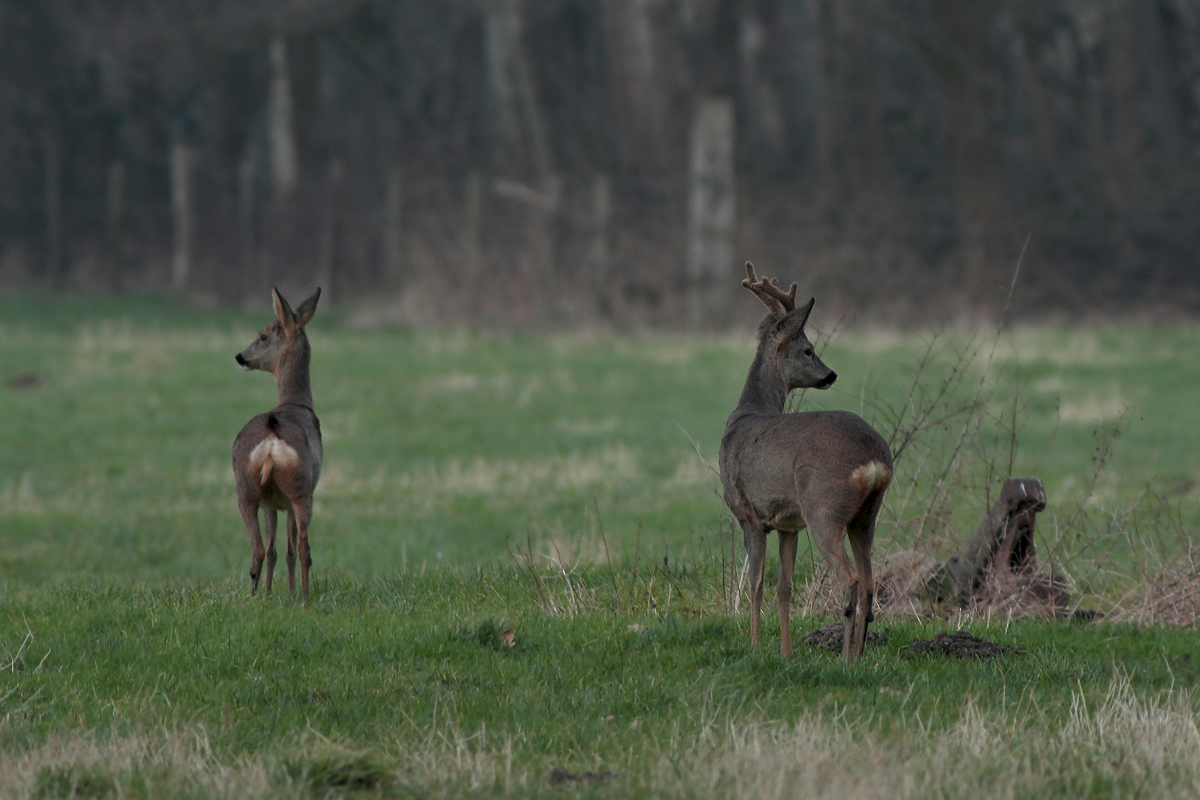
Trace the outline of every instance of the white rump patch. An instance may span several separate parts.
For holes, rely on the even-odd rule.
[[[265,485],[270,476],[274,466],[291,467],[298,463],[299,457],[295,449],[284,441],[273,434],[268,434],[252,451],[249,457],[249,465],[251,469],[258,471],[260,478],[260,485]]]
[[[883,488],[889,485],[893,477],[891,472],[884,463],[877,461],[872,461],[859,467],[851,474],[851,478],[868,492]]]
[[[259,465],[269,457],[278,466],[291,466],[298,462],[298,454],[295,449],[274,434],[270,434],[259,443],[250,454],[250,464]]]

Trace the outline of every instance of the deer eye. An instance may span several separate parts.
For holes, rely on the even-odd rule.
[[[266,334],[264,333],[257,338],[261,342],[265,342],[268,338]]]
[[[814,352],[812,348],[811,347],[807,347],[804,351],[804,355],[809,357],[813,356]]]

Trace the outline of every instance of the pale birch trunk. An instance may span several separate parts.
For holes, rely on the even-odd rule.
[[[282,199],[290,197],[298,181],[298,160],[295,133],[292,89],[288,66],[287,44],[283,37],[277,35],[271,39],[269,55],[270,77],[268,105],[268,133],[271,176],[276,197]]]
[[[736,214],[736,195],[734,181],[734,112],[732,100],[723,98],[703,100],[695,115],[692,130],[689,194],[688,291],[687,325],[695,331],[723,324],[728,320],[731,277],[736,275],[733,250],[733,239]]]

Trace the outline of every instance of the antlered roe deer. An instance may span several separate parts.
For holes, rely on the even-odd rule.
[[[860,416],[846,411],[783,412],[789,391],[800,388],[828,389],[838,377],[817,356],[803,329],[816,299],[799,309],[795,308],[796,283],[785,293],[774,280],[756,278],[753,265],[747,261],[743,286],[753,292],[770,312],[759,326],[757,351],[738,404],[726,423],[720,448],[720,468],[725,502],[741,527],[748,556],[752,603],[751,642],[759,642],[767,532],[779,532],[780,569],[777,593],[781,625],[781,652],[791,658],[790,606],[798,533],[807,526],[818,551],[845,584],[843,657],[856,658],[863,653],[868,623],[872,620],[873,583],[871,553],[877,515],[892,477],[893,460],[888,444],[878,432]],[[854,558],[853,566],[847,556],[844,539],[848,535]]]
[[[323,453],[320,425],[314,410],[310,382],[311,351],[305,330],[315,311],[321,292],[320,287],[294,310],[276,289],[272,293],[276,317],[235,360],[245,370],[259,369],[273,373],[278,389],[278,406],[253,418],[243,427],[233,443],[232,458],[239,509],[250,538],[252,553],[250,573],[252,595],[256,592],[264,560],[266,564],[264,595],[270,595],[276,558],[275,539],[278,511],[287,511],[287,559],[289,592],[295,593],[295,562],[300,560],[302,601],[307,605],[311,559],[308,535],[313,506],[313,496],[320,474]],[[260,531],[258,513],[260,506],[265,506],[267,540],[265,549]]]

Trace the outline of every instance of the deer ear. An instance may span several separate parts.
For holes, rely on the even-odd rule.
[[[804,332],[804,325],[809,319],[809,315],[812,311],[812,303],[816,303],[816,297],[813,298],[804,307],[788,312],[775,325],[775,338],[784,343],[790,339],[795,338]]]
[[[272,288],[272,294],[275,314],[277,318],[282,324],[287,325],[294,323],[296,319],[295,314],[288,303],[278,291],[277,288]]]
[[[321,288],[318,286],[314,293],[299,304],[294,312],[299,325],[304,326],[308,324],[316,310],[317,303],[321,294]]]
[[[815,298],[811,298],[805,306],[790,312],[777,322],[775,332],[775,338],[781,344],[789,341],[802,333],[805,325],[815,303]]]
[[[812,297],[804,307],[797,309],[795,313],[800,317],[800,326],[803,327],[807,320],[815,304],[815,297]]]

